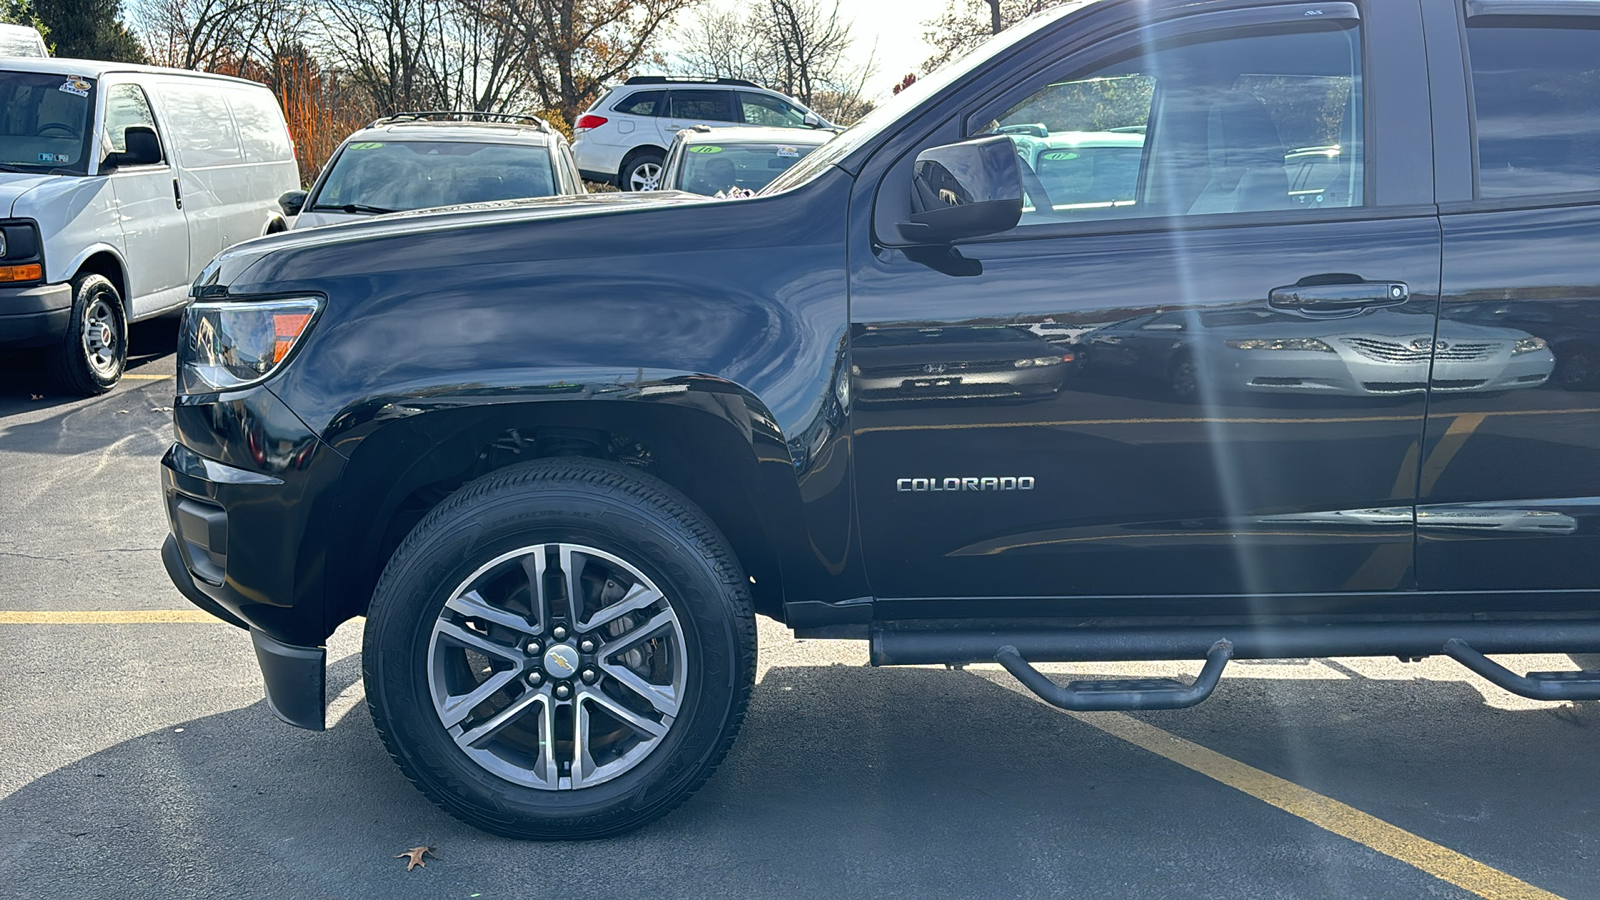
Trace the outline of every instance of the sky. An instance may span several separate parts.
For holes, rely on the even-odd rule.
[[[856,63],[864,62],[875,50],[876,70],[867,83],[867,97],[880,99],[891,94],[893,86],[909,73],[919,71],[922,64],[934,51],[922,38],[925,29],[922,23],[939,15],[945,8],[946,0],[840,0],[840,17],[853,23],[853,41],[850,54]],[[716,0],[715,5],[723,9],[746,8],[757,4],[760,0]]]

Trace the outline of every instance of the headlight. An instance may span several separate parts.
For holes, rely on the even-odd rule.
[[[1226,341],[1226,345],[1235,349],[1254,351],[1293,351],[1334,352],[1328,344],[1316,338],[1284,338],[1282,339],[1264,339],[1232,340]]]
[[[1547,349],[1547,343],[1544,339],[1536,337],[1529,337],[1516,340],[1512,349],[1512,355],[1516,355],[1543,350]]]
[[[1015,360],[1013,364],[1016,369],[1029,368],[1037,366],[1046,366],[1058,364],[1063,361],[1061,357],[1049,356],[1047,357],[1041,357]]]
[[[178,347],[178,392],[182,394],[204,393],[247,386],[265,379],[283,362],[306,331],[321,304],[316,298],[294,298],[253,302],[194,302],[186,309]]]

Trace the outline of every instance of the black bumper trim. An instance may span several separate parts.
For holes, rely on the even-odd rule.
[[[227,623],[243,629],[250,628],[245,622],[201,591],[195,583],[194,578],[183,559],[175,538],[170,533],[164,541],[161,550],[162,560],[170,579],[182,595],[194,605]]]
[[[0,344],[16,346],[29,346],[49,343],[64,336],[69,325],[72,303],[71,284],[63,283],[15,288],[0,288]]]
[[[325,648],[293,646],[276,640],[253,628],[251,635],[263,679],[267,704],[277,717],[290,725],[314,731],[325,731]]]

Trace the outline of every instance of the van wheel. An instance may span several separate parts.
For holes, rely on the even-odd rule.
[[[663,159],[659,154],[649,153],[642,153],[629,160],[624,166],[620,174],[620,179],[623,190],[632,192],[643,191],[651,191],[659,189],[663,166]]]
[[[364,636],[364,681],[373,720],[390,753],[413,783],[438,806],[471,825],[512,838],[593,839],[630,830],[662,816],[697,790],[721,761],[739,729],[754,680],[756,637],[747,579],[716,527],[678,491],[641,472],[615,463],[569,458],[536,461],[499,470],[463,487],[424,518],[393,555],[374,593]]]
[[[115,386],[122,376],[127,360],[127,326],[122,301],[115,286],[105,276],[86,272],[74,279],[72,315],[62,342],[48,355],[47,370],[51,383],[60,391],[85,396],[103,394]]]

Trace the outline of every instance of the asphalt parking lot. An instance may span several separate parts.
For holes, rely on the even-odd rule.
[[[759,680],[741,738],[715,778],[673,816],[636,833],[606,842],[525,844],[481,834],[437,811],[403,780],[373,732],[359,681],[360,622],[348,623],[330,642],[330,730],[318,735],[280,725],[266,709],[247,637],[195,614],[166,580],[157,551],[165,531],[155,465],[171,438],[171,321],[137,327],[130,377],[107,397],[78,401],[49,394],[23,358],[0,360],[0,755],[0,895],[20,897],[1183,897],[1600,897],[1599,704],[1561,707],[1522,700],[1492,687],[1450,661],[1314,660],[1234,664],[1213,699],[1189,712],[1066,715],[1038,703],[997,667],[867,669],[863,645],[799,640],[764,621]],[[1197,665],[1053,666],[1078,673],[1193,673]],[[425,867],[409,872],[395,854],[420,844],[435,848]],[[1514,659],[1513,668],[1573,668],[1560,656]]]

